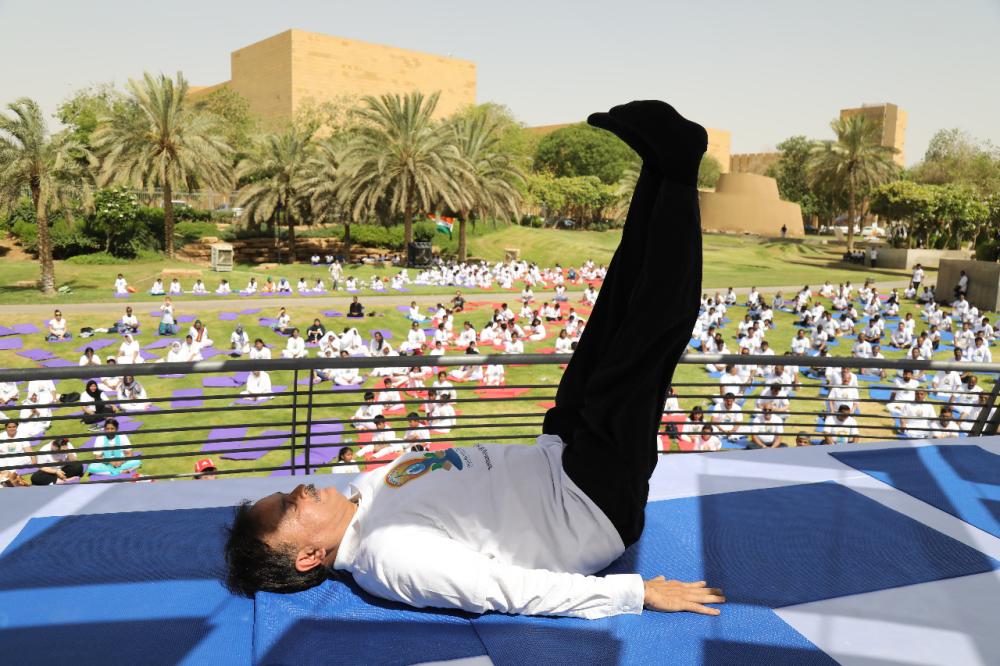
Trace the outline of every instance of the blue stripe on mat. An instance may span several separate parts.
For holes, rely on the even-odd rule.
[[[831,454],[840,461],[991,534],[1000,538],[1000,457],[974,445],[939,445],[911,448],[874,450]]]
[[[590,621],[491,614],[473,618],[471,622],[494,664],[558,663],[663,663],[667,654],[671,664],[737,663],[802,664],[834,662],[778,617],[772,608],[988,571],[999,564],[971,548],[838,484],[822,483],[654,502],[648,506],[646,531],[642,539],[605,573],[640,572],[646,578],[661,574],[688,580],[704,579],[723,588],[729,600],[719,617],[649,612]],[[460,628],[461,613],[417,612],[369,597],[351,585],[332,580],[318,588],[295,595],[258,595],[255,628],[255,657],[263,663],[403,663],[442,657],[440,651],[450,649],[454,655],[475,648],[470,636]],[[419,636],[408,630],[408,622],[419,620]],[[432,638],[445,631],[447,646]]]
[[[232,508],[119,513],[31,519],[0,557],[0,643],[18,664],[180,664],[249,665],[251,661],[253,602],[230,595],[219,583],[225,525],[232,517]]]

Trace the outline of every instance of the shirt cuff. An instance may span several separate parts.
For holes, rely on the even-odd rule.
[[[605,576],[605,580],[611,585],[610,597],[612,606],[612,614],[641,614],[644,606],[645,589],[643,580],[639,574],[619,574]]]

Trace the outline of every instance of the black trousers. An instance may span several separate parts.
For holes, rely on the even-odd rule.
[[[35,486],[48,485],[54,484],[58,479],[57,475],[39,470],[33,473],[31,477],[31,484]],[[67,478],[76,477],[82,477],[84,471],[82,462],[70,462],[61,466],[61,469]]]
[[[544,432],[559,435],[566,444],[562,462],[566,474],[598,505],[616,527],[626,547],[638,540],[643,530],[650,477],[657,462],[657,435],[667,390],[678,360],[688,343],[699,310],[702,266],[700,215],[697,188],[663,179],[652,167],[642,167],[622,236],[588,323],[560,383],[555,406],[546,415]]]

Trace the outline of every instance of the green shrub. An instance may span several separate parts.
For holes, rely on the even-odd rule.
[[[76,265],[106,265],[127,264],[133,260],[114,256],[106,252],[96,252],[94,253],[77,255],[67,259],[65,262]]]
[[[417,222],[413,228],[413,239],[416,241],[424,241],[428,242],[433,241],[437,232],[436,224],[431,222]]]
[[[80,225],[70,225],[62,216],[50,221],[50,234],[54,259],[63,259],[98,249],[98,245],[80,231]],[[37,227],[32,218],[31,222],[20,218],[12,227],[11,232],[18,240],[25,252],[37,257]]]
[[[544,224],[544,220],[540,217],[534,216],[529,220],[530,227],[537,229],[542,228]]]
[[[175,223],[175,239],[181,244],[190,243],[195,242],[204,237],[218,237],[220,233],[218,228],[214,222],[206,221],[186,220]]]

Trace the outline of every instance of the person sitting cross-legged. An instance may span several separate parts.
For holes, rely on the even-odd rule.
[[[140,460],[123,460],[132,455],[131,443],[127,435],[119,433],[119,423],[117,419],[111,418],[105,420],[103,434],[97,437],[94,443],[94,457],[103,461],[88,464],[88,471],[91,475],[96,474],[116,476],[130,472],[139,468],[142,464]]]
[[[37,486],[64,483],[73,479],[82,477],[84,473],[83,464],[77,461],[77,457],[72,444],[65,438],[57,438],[39,448],[37,452],[36,462],[39,466],[38,470],[31,475],[31,484]]]

